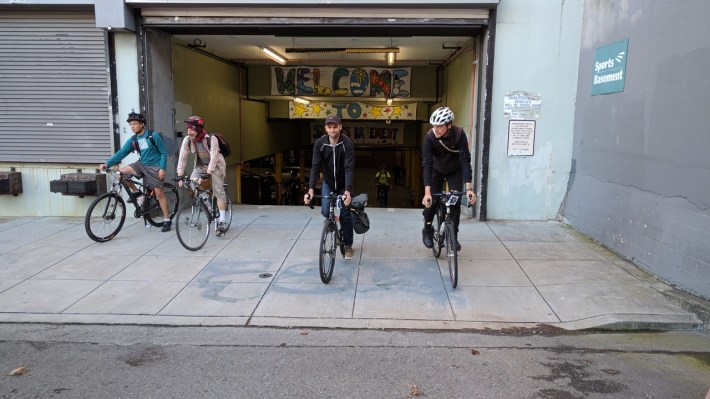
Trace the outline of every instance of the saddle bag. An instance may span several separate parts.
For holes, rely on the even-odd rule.
[[[366,208],[368,198],[366,193],[364,193],[352,198],[351,204],[350,208],[353,215],[353,226],[355,233],[359,234],[363,234],[367,232],[370,227],[370,223],[369,218],[365,211],[365,206]]]

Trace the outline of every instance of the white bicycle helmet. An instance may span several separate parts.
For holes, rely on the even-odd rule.
[[[430,125],[445,125],[451,123],[454,119],[454,113],[450,108],[446,107],[440,107],[433,112],[430,118]]]

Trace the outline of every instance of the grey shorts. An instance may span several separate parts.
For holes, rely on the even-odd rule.
[[[163,189],[163,181],[160,180],[158,176],[160,168],[159,166],[150,166],[144,165],[139,161],[129,165],[136,173],[138,178],[144,178],[144,183],[149,189],[156,188]]]

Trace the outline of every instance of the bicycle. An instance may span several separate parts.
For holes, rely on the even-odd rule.
[[[280,183],[282,188],[281,205],[298,205],[299,202],[299,198],[302,198],[299,185],[297,181],[289,181]]]
[[[456,288],[458,280],[457,237],[453,220],[451,216],[451,207],[461,207],[461,199],[466,197],[463,192],[456,191],[432,194],[432,198],[436,198],[436,212],[432,224],[433,231],[432,236],[434,244],[432,248],[433,254],[437,259],[440,255],[442,247],[446,247],[446,252],[449,272],[452,288]]]
[[[126,202],[121,194],[124,190],[128,196],[128,202],[135,206],[134,216],[138,218],[143,217],[145,226],[162,226],[163,220],[163,214],[154,191],[149,189],[137,180],[136,176],[124,174],[117,170],[104,170],[104,172],[112,178],[111,191],[99,195],[90,205],[85,216],[85,229],[89,237],[96,242],[105,242],[115,237],[121,229],[126,219]],[[176,188],[170,184],[164,183],[164,193],[168,201],[168,205],[171,221],[175,215],[179,204],[178,194]],[[139,190],[135,193],[130,189],[129,182],[133,183]],[[138,200],[143,197],[142,203]]]
[[[316,198],[320,198],[329,201],[329,213],[328,218],[324,221],[320,244],[319,255],[319,271],[321,280],[324,284],[328,284],[332,276],[335,262],[336,248],[339,248],[341,255],[345,258],[345,247],[342,228],[340,225],[340,209],[343,205],[344,197],[332,192],[328,195],[315,195]],[[313,200],[308,204],[311,209],[314,209]],[[337,209],[337,217],[336,214],[336,207]]]
[[[378,202],[380,207],[387,207],[389,185],[385,184],[377,184],[377,194]]]
[[[219,237],[223,236],[230,228],[232,220],[232,206],[226,182],[223,186],[226,193],[227,200],[226,215],[225,219],[226,223],[226,228],[222,229],[218,229],[219,217],[219,210],[217,204],[217,199],[212,189],[201,185],[199,180],[192,180],[188,177],[183,176],[173,179],[176,181],[184,181],[186,188],[190,190],[192,199],[178,210],[175,227],[176,227],[176,234],[181,245],[185,248],[192,251],[196,251],[200,249],[205,245],[210,234],[212,224],[214,224],[216,235]],[[201,174],[200,179],[209,179],[209,174]]]

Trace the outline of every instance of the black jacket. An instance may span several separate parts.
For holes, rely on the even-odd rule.
[[[425,186],[431,186],[432,169],[444,176],[448,176],[460,170],[462,171],[464,182],[468,183],[472,181],[471,155],[468,146],[468,140],[465,133],[462,128],[452,125],[447,134],[438,140],[431,129],[427,133],[424,140],[422,156],[423,178],[423,182]]]
[[[322,168],[323,180],[336,192],[348,191],[352,193],[354,178],[354,146],[352,141],[346,136],[341,133],[338,143],[333,146],[330,145],[327,133],[315,141],[313,149],[313,153],[309,186],[314,189],[318,179]]]

